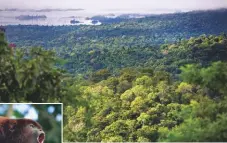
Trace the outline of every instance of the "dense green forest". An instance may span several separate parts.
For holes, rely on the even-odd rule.
[[[227,32],[225,15],[227,14],[227,10],[219,10],[215,11],[194,12],[155,16],[139,19],[132,19],[118,23],[95,26],[7,26],[6,37],[1,32],[0,43],[0,102],[64,102],[64,141],[79,141],[83,142],[90,141],[123,141],[140,142],[163,141],[227,141],[227,108],[226,104],[227,84],[227,37],[225,32]],[[11,49],[6,40],[15,43],[19,48]],[[43,48],[35,46],[43,46]]]

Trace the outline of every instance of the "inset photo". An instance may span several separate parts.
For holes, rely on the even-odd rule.
[[[31,104],[27,104],[25,103],[21,104],[15,103],[17,104],[6,103],[8,104],[0,104],[0,143],[61,143],[63,138],[62,134],[63,119],[62,114],[63,108],[61,103]]]

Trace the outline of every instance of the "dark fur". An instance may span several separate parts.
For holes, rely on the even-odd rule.
[[[42,132],[44,133],[40,124],[35,121],[28,119],[10,119],[6,117],[0,117],[0,143],[36,143],[36,142],[38,136],[38,132]],[[27,128],[25,127],[31,124],[34,125],[34,130],[37,130],[33,132],[33,128]],[[36,134],[33,133],[35,132]]]

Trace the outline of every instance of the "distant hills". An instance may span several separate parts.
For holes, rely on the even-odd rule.
[[[189,18],[194,19],[193,16],[201,18],[200,17],[204,20],[211,20],[212,18],[216,19],[217,18],[223,18],[223,16],[227,14],[227,9],[225,8],[220,8],[222,9],[210,10],[197,10],[186,12],[179,11],[179,10],[174,13],[156,14],[148,14],[132,13],[116,15],[115,14],[99,15],[94,16],[89,19],[93,20],[97,20],[101,22],[103,24],[117,23],[125,21],[127,21],[130,19],[142,19],[138,21],[143,21],[148,19],[151,20],[157,21],[162,20],[170,20],[171,18],[175,18],[180,21],[184,20],[185,20],[185,17],[187,17],[189,21]],[[220,19],[218,19],[218,21],[223,21]],[[199,21],[199,19],[195,20],[198,21]],[[215,17],[216,16],[218,17]],[[182,20],[181,19],[182,17]]]
[[[36,12],[46,12],[59,11],[82,11],[85,9],[39,9],[41,10],[36,10]]]
[[[15,19],[22,20],[28,20],[41,19],[45,20],[47,17],[44,15],[31,16],[29,15],[21,15],[16,17],[15,18]]]
[[[61,8],[53,9],[23,9],[11,8],[9,9],[8,8],[1,10],[0,8],[0,11],[11,11],[26,12],[46,12],[61,11],[80,11],[85,10],[80,8],[76,9],[59,9]]]

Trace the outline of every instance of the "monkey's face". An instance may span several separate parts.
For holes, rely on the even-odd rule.
[[[24,128],[24,131],[23,131],[27,137],[24,137],[28,139],[27,140],[26,142],[33,143],[44,143],[45,138],[45,134],[43,130],[34,125],[35,124],[29,123],[31,124],[27,124]]]
[[[0,117],[0,142],[3,143],[44,143],[45,138],[45,134],[41,126],[38,122],[28,119],[11,119],[4,117]]]

